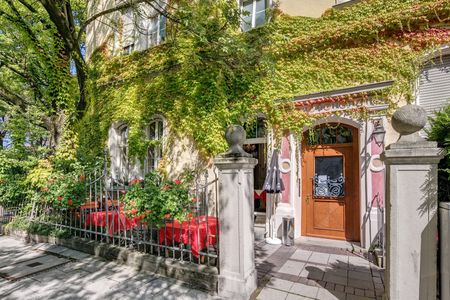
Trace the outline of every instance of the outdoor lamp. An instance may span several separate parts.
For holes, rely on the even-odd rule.
[[[379,145],[383,143],[385,137],[386,131],[383,126],[382,121],[383,120],[379,119],[374,121],[374,129],[372,133],[372,136],[376,143]]]

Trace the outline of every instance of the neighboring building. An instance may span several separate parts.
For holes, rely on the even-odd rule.
[[[383,236],[385,187],[384,165],[379,156],[386,146],[396,141],[398,135],[391,127],[387,118],[379,113],[387,110],[387,105],[373,103],[370,95],[392,86],[393,81],[384,81],[336,90],[297,96],[294,101],[296,107],[310,114],[324,115],[312,129],[305,128],[305,136],[300,143],[295,135],[286,132],[281,143],[281,170],[286,189],[282,194],[276,213],[276,227],[280,229],[282,217],[287,215],[295,217],[295,237],[315,237],[360,242],[363,247],[368,248]],[[132,11],[113,15],[123,30],[119,32],[106,27],[99,22],[95,22],[87,29],[87,57],[99,46],[107,42],[108,50],[114,55],[126,54],[154,46],[164,41],[166,20],[163,16],[151,9],[143,9],[140,13],[149,17],[140,21]],[[154,115],[146,130],[147,139],[151,141],[147,157],[143,162],[135,162],[129,167],[127,147],[128,128],[124,123],[111,124],[108,145],[110,149],[112,176],[118,180],[125,181],[155,169],[163,157],[164,137],[168,136],[171,124],[167,124],[163,116]],[[450,101],[450,51],[446,48],[441,52],[430,55],[417,83],[417,103],[425,108],[430,116]],[[259,160],[255,173],[254,187],[258,195],[261,191],[271,151],[274,147],[270,128],[265,128],[264,115],[260,115],[255,123],[247,127],[248,134],[245,149]],[[280,0],[279,7],[284,13],[294,16],[318,17],[333,6],[340,8],[360,1],[309,0]],[[189,140],[183,139],[166,152],[171,165],[167,165],[169,173],[198,164],[199,155]],[[275,3],[263,0],[246,0],[240,2],[243,11],[248,12],[243,16],[242,31],[265,25],[265,11]],[[350,112],[356,109],[365,109],[369,116],[367,120],[356,120]],[[103,9],[111,6],[104,4],[95,9]]]

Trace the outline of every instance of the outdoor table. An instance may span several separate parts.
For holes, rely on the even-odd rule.
[[[106,211],[99,212],[92,212],[87,214],[85,225],[86,227],[93,226],[105,227],[108,225],[108,229],[111,236],[116,233],[120,230],[129,230],[139,225],[140,223],[140,217],[135,217],[131,218],[126,216],[125,213],[121,212],[114,211],[110,211],[106,215]],[[106,216],[108,214],[108,223]]]
[[[165,226],[161,228],[159,233],[160,239],[160,243],[164,245],[171,245],[173,242],[182,243],[186,245],[191,245],[192,254],[197,258],[199,255],[199,251],[217,243],[218,218],[210,216],[201,216],[197,219],[193,219],[189,221],[180,222],[176,220],[165,225]]]

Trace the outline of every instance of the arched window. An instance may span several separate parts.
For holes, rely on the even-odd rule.
[[[147,129],[146,135],[149,142],[149,145],[147,153],[147,157],[145,162],[144,171],[146,173],[150,172],[158,168],[159,163],[162,157],[163,149],[164,124],[164,119],[159,116],[154,118],[150,123]]]
[[[353,134],[352,129],[344,125],[340,124],[323,124],[307,131],[305,135],[306,141],[308,145],[320,145],[343,144],[353,143]]]

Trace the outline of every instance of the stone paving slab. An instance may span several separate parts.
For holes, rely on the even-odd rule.
[[[310,299],[330,300],[375,299],[381,299],[384,292],[384,270],[370,263],[366,258],[341,249],[328,247],[317,247],[296,245],[292,247],[265,245],[261,242],[256,248],[256,257],[264,258],[257,262],[258,280],[258,290],[253,298],[260,299],[287,299],[291,300]]]
[[[16,280],[21,278],[27,276],[46,270],[50,269],[63,264],[69,262],[69,260],[64,258],[60,258],[52,255],[42,255],[32,259],[28,259],[0,268],[0,276],[5,278],[9,280]]]

